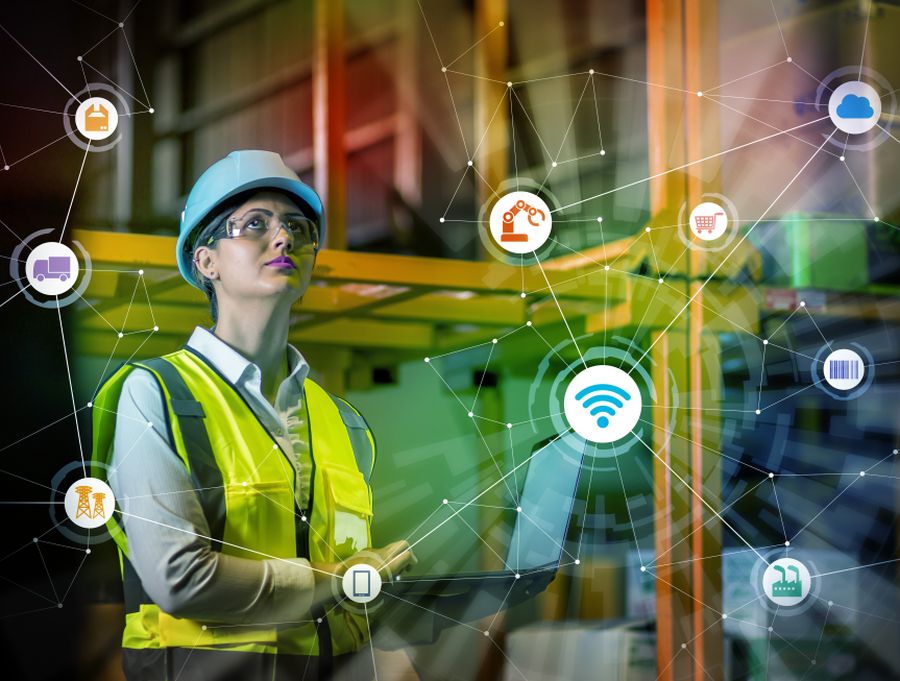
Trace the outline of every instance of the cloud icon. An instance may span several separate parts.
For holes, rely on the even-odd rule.
[[[867,97],[850,94],[846,94],[835,111],[839,118],[856,119],[867,119],[874,116],[874,110]]]

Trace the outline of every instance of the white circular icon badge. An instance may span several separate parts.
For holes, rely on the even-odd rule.
[[[508,252],[518,254],[530,254],[544,244],[550,236],[552,224],[552,218],[549,208],[542,198],[533,193],[522,191],[516,191],[504,195],[495,203],[491,211],[489,221],[491,234],[495,243]]]
[[[842,348],[832,352],[826,357],[823,367],[823,379],[832,387],[839,390],[851,390],[863,381],[865,374],[865,365],[861,356],[853,350]]]
[[[26,278],[32,288],[42,294],[50,296],[65,293],[73,287],[78,275],[78,261],[74,252],[64,244],[57,242],[45,242],[33,248],[26,259],[25,270]]]
[[[382,582],[379,572],[373,567],[367,564],[352,565],[342,576],[342,588],[346,597],[352,602],[363,604],[373,601],[380,593]]]
[[[703,202],[694,207],[690,214],[689,220],[692,233],[702,240],[709,241],[717,239],[724,234],[728,226],[728,216],[724,208],[715,202]]]
[[[806,599],[810,591],[811,579],[808,568],[800,561],[790,558],[780,558],[775,560],[766,567],[762,580],[764,593],[769,600],[779,606],[789,607],[797,605]]]
[[[112,491],[106,483],[99,479],[87,477],[74,482],[67,491],[64,500],[65,511],[71,521],[82,528],[91,529],[103,526],[112,516],[115,509],[115,499]]]
[[[79,133],[86,138],[93,141],[103,140],[113,135],[118,125],[118,114],[116,108],[108,99],[101,97],[90,97],[81,102],[75,113],[75,124]]]
[[[867,132],[876,126],[881,114],[881,98],[875,90],[869,84],[859,81],[850,81],[842,84],[835,89],[828,99],[828,111],[832,122],[839,130],[851,134],[859,134]]]
[[[566,418],[573,430],[588,441],[599,443],[608,443],[616,441],[629,434],[637,424],[641,416],[642,402],[640,390],[631,376],[620,368],[608,365],[599,365],[587,368],[578,373],[567,386],[564,399],[564,410]]]

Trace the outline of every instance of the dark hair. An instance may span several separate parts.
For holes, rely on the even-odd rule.
[[[300,208],[303,213],[315,220],[315,214],[306,202],[291,194],[272,188],[261,187],[248,190],[235,195],[219,205],[202,221],[195,232],[195,236],[186,244],[186,248],[191,258],[192,264],[191,268],[193,277],[200,285],[209,302],[210,308],[210,313],[213,323],[217,323],[218,315],[218,306],[214,287],[212,281],[203,275],[199,270],[194,254],[197,247],[204,246],[215,248],[216,244],[215,240],[209,243],[211,237],[217,237],[225,234],[225,224],[229,216],[241,205],[257,194],[264,192],[270,192],[281,194]]]

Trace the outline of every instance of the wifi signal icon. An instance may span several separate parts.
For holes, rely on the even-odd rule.
[[[594,384],[576,393],[575,397],[584,409],[588,409],[591,416],[597,417],[596,422],[600,428],[606,428],[609,424],[609,417],[615,416],[617,409],[622,409],[625,405],[625,401],[630,401],[631,397],[629,393],[620,387],[609,384]]]
[[[611,443],[629,436],[640,420],[642,412],[642,392],[628,371],[613,365],[594,365],[583,369],[574,376],[566,387],[564,398],[564,411],[566,419],[573,430],[588,441],[596,443]]]

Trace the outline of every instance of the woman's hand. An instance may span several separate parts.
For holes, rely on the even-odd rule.
[[[334,598],[335,592],[333,582],[340,579],[346,571],[355,565],[366,564],[371,566],[378,570],[384,580],[390,575],[397,575],[415,566],[418,562],[407,540],[400,540],[380,548],[372,547],[363,550],[353,555],[341,563],[319,562],[311,562],[310,564],[314,571],[315,592],[314,601],[318,604],[324,603]],[[336,593],[340,592],[339,584]]]
[[[371,547],[355,554],[345,561],[346,566],[344,571],[354,565],[367,564],[378,570],[383,579],[391,575],[395,576],[415,566],[418,562],[407,540],[401,540],[389,544],[381,548]]]

